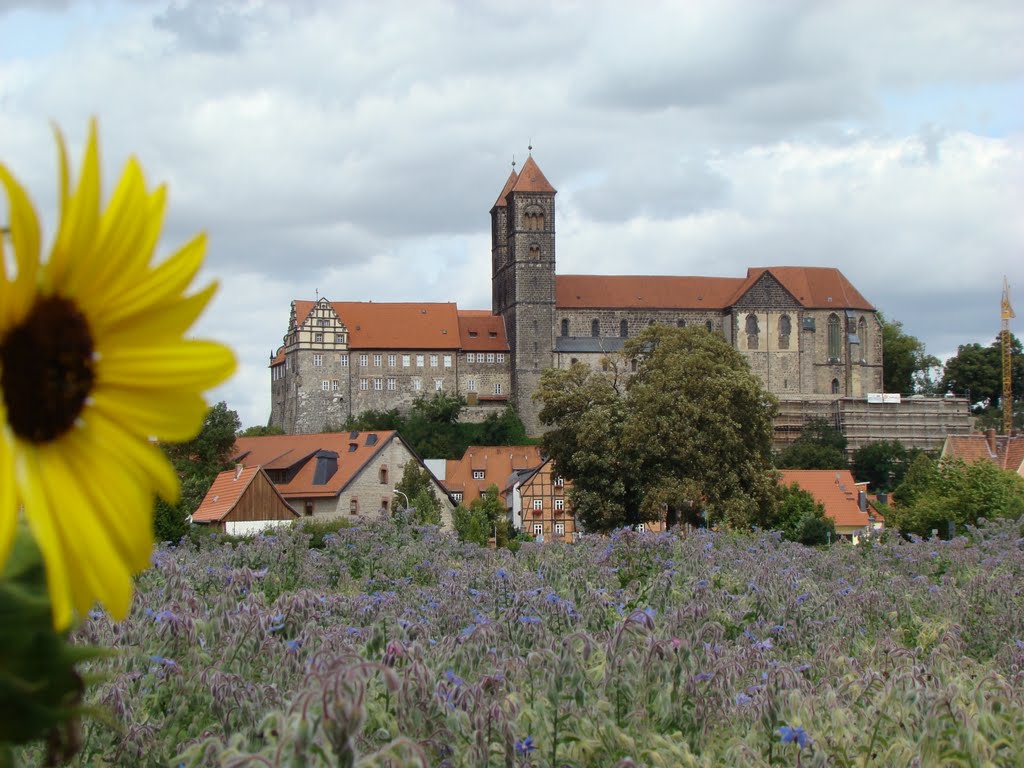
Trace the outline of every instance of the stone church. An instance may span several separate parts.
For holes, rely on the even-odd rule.
[[[479,418],[512,402],[531,435],[543,431],[532,396],[545,369],[582,363],[599,369],[605,356],[621,351],[624,341],[652,323],[702,327],[722,335],[744,355],[770,391],[784,401],[860,398],[882,390],[882,332],[875,310],[838,269],[826,267],[757,267],[738,277],[556,275],[556,192],[530,155],[519,172],[512,171],[492,208],[492,310],[462,310],[450,303],[391,303],[293,300],[285,342],[271,359],[272,423],[288,432],[315,432],[342,425],[349,416],[368,410],[408,409],[417,397],[442,392],[465,397],[468,418]]]

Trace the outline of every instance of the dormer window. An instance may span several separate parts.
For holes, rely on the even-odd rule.
[[[485,470],[473,470],[473,476],[472,474],[474,480],[483,480],[485,477]]]

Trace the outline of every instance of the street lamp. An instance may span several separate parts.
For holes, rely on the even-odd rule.
[[[411,505],[408,496],[403,492],[397,489],[393,489],[391,493],[401,495],[405,499],[406,509],[409,509]]]

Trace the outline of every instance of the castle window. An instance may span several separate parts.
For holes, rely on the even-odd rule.
[[[860,363],[867,363],[867,324],[865,319],[862,315],[858,322],[858,337],[860,344]]]
[[[345,343],[345,335],[341,333],[336,333],[334,337],[336,343],[342,344]]]
[[[322,390],[325,391],[329,391],[330,387],[330,381],[328,380],[323,380],[322,383]]]
[[[831,388],[832,394],[840,394],[840,381],[835,377],[832,381]]]
[[[705,324],[706,329],[709,333],[713,331],[713,324],[711,320],[707,320]]]
[[[753,314],[748,314],[745,323],[745,329],[747,336],[747,347],[754,350],[758,349],[758,337],[759,329],[757,316]]]
[[[314,342],[321,343],[324,341],[324,334],[322,333],[315,333],[314,336]]]
[[[412,389],[415,391],[422,391],[422,383],[421,379],[417,378],[412,378]]]
[[[441,379],[435,379],[435,391],[442,391],[443,389],[443,380]]]
[[[416,367],[420,368],[424,367],[425,361],[425,356],[419,353],[416,357]]]
[[[677,322],[677,327],[680,328],[684,328],[686,327],[686,323],[685,319],[678,319]]]
[[[624,319],[620,321],[619,328],[619,333],[620,337],[625,338],[628,336],[628,321]]]
[[[531,244],[529,248],[529,257],[531,261],[539,261],[541,258],[541,250],[539,245],[535,244]]]
[[[392,377],[387,379],[387,391],[396,391],[397,383],[395,378]]]
[[[430,354],[430,367],[434,368],[438,367],[438,355],[434,354]]]
[[[342,368],[349,366],[349,355],[339,355],[339,362]]]
[[[452,354],[445,354],[443,357],[443,367],[450,369],[452,366]]]
[[[502,385],[499,381],[494,384],[494,395],[500,395],[503,393],[502,390]]]
[[[827,330],[828,355],[829,361],[839,362],[841,354],[841,337],[840,318],[834,313],[828,317]]]
[[[497,353],[496,355],[496,359],[497,363],[504,363],[505,361],[505,357],[504,353]]]
[[[375,378],[373,381],[373,389],[376,391],[383,391],[383,379],[379,378]]]
[[[486,358],[486,362],[489,363],[494,363],[495,361],[495,354],[493,353],[487,353]]]
[[[483,480],[485,477],[485,470],[473,470],[473,479],[478,480]]]
[[[375,367],[381,367],[382,363],[382,354],[374,354],[373,358],[374,362],[373,363]]]
[[[380,484],[388,484],[388,470],[387,466],[382,466],[379,471],[379,480]]]
[[[359,380],[359,387],[360,391],[368,391],[368,380],[364,378]]]
[[[339,380],[336,379],[331,381],[331,390],[337,392],[340,388],[340,384]]]
[[[313,362],[314,366],[318,366],[318,367],[323,365],[323,354],[314,354],[313,358]]]
[[[357,515],[359,510],[358,503],[358,498],[350,498],[350,515]]]
[[[545,218],[543,208],[534,205],[527,208],[524,213],[523,222],[524,229],[531,231],[543,231],[545,227]]]
[[[402,367],[406,368],[410,367],[411,363],[411,356],[407,354],[402,355]]]
[[[477,392],[477,381],[474,379],[469,379],[467,384],[467,388],[469,392]]]
[[[387,362],[388,366],[392,368],[396,366],[397,358],[396,354],[389,354]]]
[[[561,336],[566,337],[569,335],[569,319],[562,319],[561,324]]]
[[[364,367],[368,366],[368,359],[369,359],[367,354],[360,354],[359,359],[360,367]]]
[[[789,316],[785,314],[779,318],[779,323],[778,327],[779,335],[778,343],[779,349],[789,349],[789,343],[791,332],[791,321]]]
[[[593,319],[591,325],[591,337],[598,337],[600,330],[599,322],[597,319]]]

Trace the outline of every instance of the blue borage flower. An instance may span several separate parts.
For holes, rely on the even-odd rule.
[[[782,744],[795,743],[802,749],[810,745],[811,739],[802,727],[780,726],[778,730]]]
[[[516,752],[521,755],[526,755],[537,749],[531,736],[528,736],[524,739],[515,741],[514,746]]]

